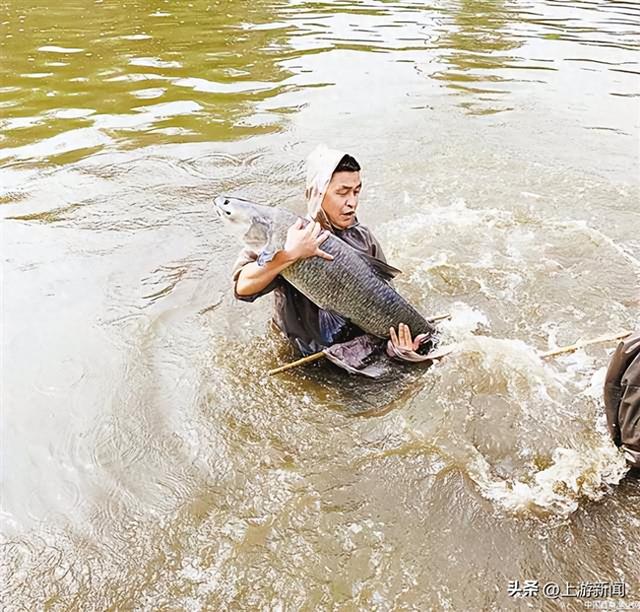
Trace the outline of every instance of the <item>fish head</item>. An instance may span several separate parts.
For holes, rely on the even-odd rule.
[[[247,246],[257,251],[268,248],[273,244],[274,232],[275,208],[255,203],[241,198],[226,196],[219,196],[214,199],[214,206],[219,216],[238,238]]]

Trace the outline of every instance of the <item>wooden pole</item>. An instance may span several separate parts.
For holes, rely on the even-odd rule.
[[[321,351],[297,360],[274,369],[269,370],[268,373],[269,376],[285,371],[304,364],[313,362],[325,357],[325,354]]]
[[[561,347],[545,352],[539,352],[539,356],[542,358],[546,358],[565,353],[572,352],[584,347],[597,344],[610,342],[623,339],[631,335],[632,331],[626,331],[624,332],[620,332],[614,335],[604,335],[593,339],[575,343],[576,344]]]

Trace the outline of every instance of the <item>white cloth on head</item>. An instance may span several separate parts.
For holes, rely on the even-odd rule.
[[[310,219],[315,220],[321,208],[322,202],[333,173],[342,158],[347,153],[337,150],[328,148],[325,144],[321,144],[314,149],[307,158],[306,165],[307,174],[306,177],[306,188],[305,195],[307,203],[307,211]]]

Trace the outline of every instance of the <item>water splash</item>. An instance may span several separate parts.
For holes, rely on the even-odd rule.
[[[533,473],[529,482],[517,479],[499,479],[494,476],[490,465],[481,455],[477,455],[474,460],[468,467],[469,472],[484,496],[510,511],[517,512],[529,511],[536,514],[545,513],[567,516],[578,509],[581,499],[600,500],[610,489],[610,485],[618,484],[628,470],[623,457],[612,444],[589,449],[556,448],[553,453],[552,465],[545,469]]]

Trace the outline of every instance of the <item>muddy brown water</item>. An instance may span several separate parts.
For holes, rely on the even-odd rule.
[[[8,0],[0,28],[0,211],[2,215],[2,604],[8,610],[583,610],[598,601],[640,607],[640,487],[605,434],[601,388],[611,344],[542,362],[535,351],[638,326],[640,290],[640,60],[640,4],[614,1],[357,2],[70,0],[54,3]],[[404,271],[396,285],[422,312],[453,314],[441,327],[445,342],[459,342],[462,350],[428,371],[413,369],[384,385],[348,378],[322,364],[267,379],[264,371],[291,358],[289,348],[269,327],[270,299],[234,304],[228,274],[239,247],[212,212],[211,199],[224,192],[303,211],[304,157],[320,142],[349,150],[364,166],[360,217],[378,236],[391,263]],[[583,585],[626,583],[626,597],[601,597]],[[510,581],[537,581],[539,592],[516,597],[509,593]]]

